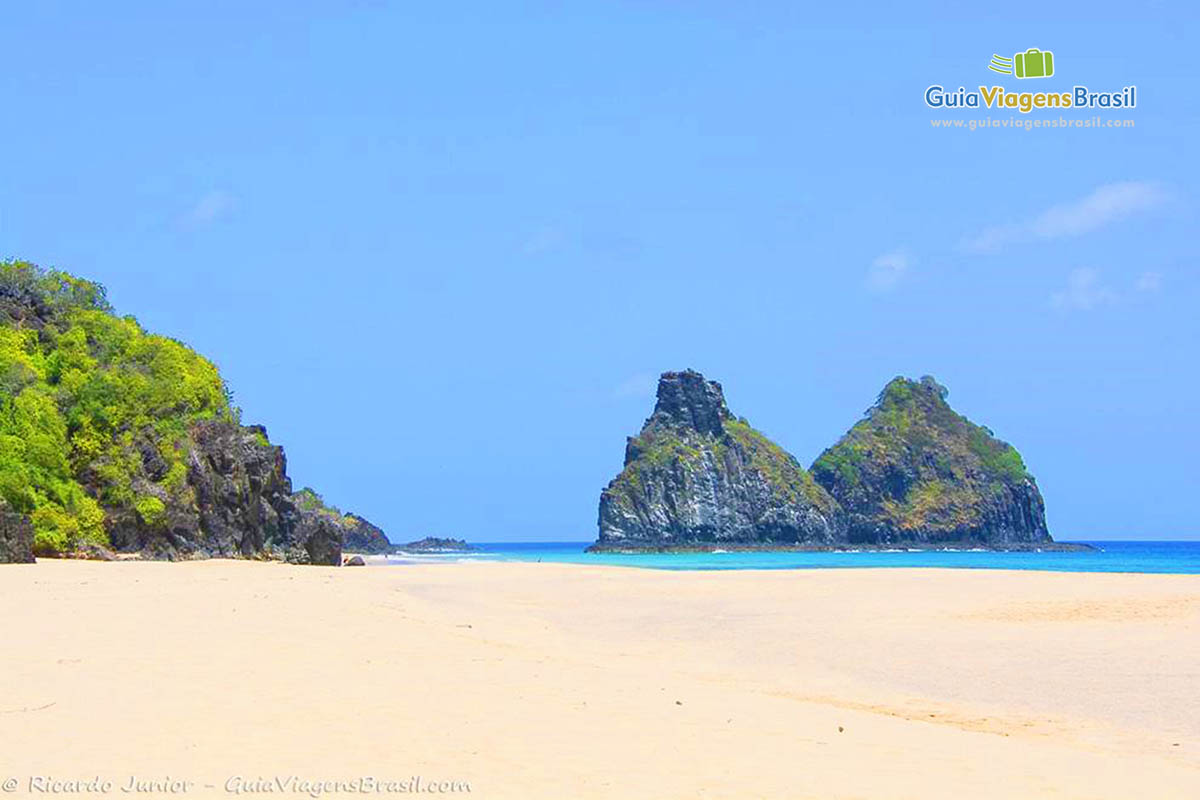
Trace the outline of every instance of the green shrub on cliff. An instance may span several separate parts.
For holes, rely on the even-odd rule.
[[[147,496],[138,499],[133,505],[140,518],[148,525],[153,526],[161,526],[165,520],[166,507],[162,500],[154,496]]]
[[[1023,480],[1028,474],[1023,460],[1016,449],[1010,445],[993,438],[990,431],[979,427],[975,427],[971,430],[969,448],[980,460],[986,471],[1005,480],[1017,482]]]
[[[317,513],[328,518],[332,521],[341,526],[347,525],[346,516],[339,508],[327,504],[322,496],[310,487],[304,487],[292,495],[292,499],[300,509]]]
[[[793,503],[802,502],[811,504],[825,513],[832,513],[833,507],[829,495],[817,486],[810,473],[801,466],[792,455],[748,424],[745,419],[731,419],[724,423],[725,432],[749,455],[749,466],[759,472],[766,480],[780,499]]]
[[[87,543],[105,544],[104,509],[132,508],[147,525],[161,522],[164,506],[146,484],[156,484],[167,493],[185,492],[183,452],[189,424],[199,419],[233,417],[225,385],[213,364],[178,341],[146,333],[133,317],[115,317],[100,285],[57,271],[46,271],[28,262],[0,261],[0,495],[16,510],[29,515],[35,530],[35,547],[39,553],[65,552]]]

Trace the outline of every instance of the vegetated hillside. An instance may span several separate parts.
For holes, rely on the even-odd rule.
[[[242,425],[227,388],[214,364],[178,341],[146,332],[133,317],[114,315],[101,285],[23,261],[0,261],[0,496],[11,511],[28,518],[33,528],[33,548],[37,554],[103,555],[108,548],[170,558],[216,555],[284,558],[299,562],[340,563],[341,529],[326,518],[295,504],[282,448],[270,444],[264,427]]]
[[[991,431],[956,413],[946,402],[947,390],[928,375],[918,381],[899,377],[889,382],[865,417],[812,465],[813,477],[837,499],[847,513],[850,542],[879,544],[907,542],[998,546],[1052,542],[1045,521],[1043,498],[1016,448],[995,438]]]

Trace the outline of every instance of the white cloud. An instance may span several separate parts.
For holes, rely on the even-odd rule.
[[[1009,243],[1028,239],[1027,230],[1022,225],[1007,225],[993,226],[986,228],[976,235],[966,238],[963,242],[964,249],[976,252],[992,252]]]
[[[1080,235],[1144,210],[1158,206],[1165,198],[1165,193],[1155,183],[1128,181],[1101,186],[1078,202],[1056,206],[1047,210],[1034,221],[1032,228],[1039,237],[1048,238]]]
[[[229,212],[234,207],[234,199],[229,193],[218,190],[212,190],[203,195],[183,216],[181,221],[188,227],[199,227],[210,224]]]
[[[1103,227],[1135,214],[1158,206],[1166,200],[1167,194],[1159,184],[1143,181],[1125,181],[1103,185],[1079,200],[1054,206],[1025,222],[992,226],[965,240],[963,244],[966,249],[974,251],[994,251],[1007,244],[1040,239],[1045,240],[1077,236]]]
[[[902,251],[895,251],[878,256],[872,263],[868,271],[866,283],[868,288],[873,291],[882,292],[890,291],[904,278],[913,262],[912,258]]]
[[[1060,309],[1088,310],[1117,302],[1117,293],[1102,283],[1099,273],[1092,268],[1077,268],[1072,271],[1068,277],[1067,287],[1062,291],[1054,293],[1051,298],[1052,304]]]
[[[617,398],[645,398],[655,396],[659,376],[653,374],[641,373],[628,378],[616,387],[613,391],[613,396]]]
[[[1135,284],[1136,291],[1148,293],[1157,292],[1162,289],[1162,276],[1160,272],[1148,271],[1141,274]]]

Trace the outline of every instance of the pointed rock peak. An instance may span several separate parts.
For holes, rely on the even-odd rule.
[[[733,418],[725,402],[720,382],[706,380],[702,374],[689,369],[681,372],[667,372],[662,374],[659,380],[655,410],[647,424],[661,424],[690,427],[701,433],[720,435],[723,431],[722,421]]]

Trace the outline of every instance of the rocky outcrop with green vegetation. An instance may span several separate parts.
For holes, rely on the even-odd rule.
[[[391,552],[394,547],[382,530],[365,519],[353,513],[344,513],[335,507],[326,504],[322,497],[311,488],[305,487],[293,495],[293,499],[301,509],[314,512],[328,519],[342,531],[343,550],[352,553],[379,554]]]
[[[924,547],[986,547],[996,549],[1088,549],[1083,545],[1055,544],[1047,531],[1042,496],[1016,449],[953,411],[946,402],[947,390],[930,377],[916,381],[898,378],[889,383],[865,417],[806,472],[794,458],[727,410],[720,385],[692,371],[664,374],[659,381],[657,406],[638,436],[627,440],[624,470],[601,493],[599,516],[600,537],[591,550],[680,550],[724,548],[813,549],[883,548],[898,545]]]
[[[994,437],[991,431],[954,412],[946,402],[947,390],[929,376],[916,381],[898,377],[888,383],[864,419],[817,459],[811,469],[813,476],[845,509],[848,540],[855,544],[914,544],[1010,547],[1050,543],[1041,493],[1016,449]]]
[[[146,332],[133,317],[115,316],[100,285],[57,271],[46,271],[24,261],[0,262],[0,497],[10,513],[28,522],[34,552],[40,555],[92,555],[112,549],[159,558],[226,556],[284,559],[301,563],[340,564],[342,529],[321,515],[303,508],[293,500],[283,449],[270,443],[264,428],[243,425],[215,365],[176,340]]]
[[[691,371],[663,373],[659,381],[656,407],[638,435],[627,440],[624,469],[601,493],[599,516],[600,536],[594,550],[814,544],[829,545],[843,540],[842,517],[836,502],[791,455],[728,410],[720,384]]]
[[[399,546],[398,550],[411,553],[420,552],[468,552],[475,549],[463,539],[435,537],[430,536]]]

